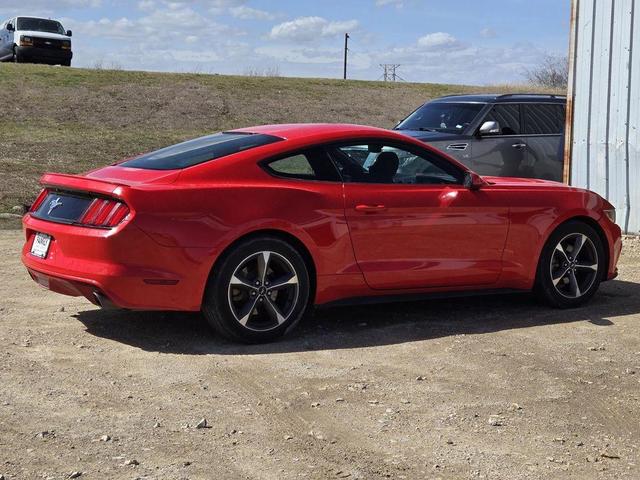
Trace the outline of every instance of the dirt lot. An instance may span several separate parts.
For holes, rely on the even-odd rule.
[[[34,285],[19,263],[20,231],[1,231],[0,236],[0,342],[0,473],[7,479],[63,479],[75,472],[88,479],[363,478],[432,478],[543,479],[640,478],[640,241],[628,241],[618,280],[605,284],[589,307],[571,311],[554,311],[537,305],[528,295],[506,296],[316,311],[289,339],[267,346],[239,346],[214,338],[198,315],[100,312],[83,300],[54,295]],[[210,428],[195,428],[204,417]]]

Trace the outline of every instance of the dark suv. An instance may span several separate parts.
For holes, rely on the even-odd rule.
[[[539,178],[558,181],[563,180],[564,134],[566,100],[565,96],[531,94],[508,94],[504,95],[463,95],[443,97],[424,104],[397,125],[395,129],[421,140],[451,155],[481,175]]]

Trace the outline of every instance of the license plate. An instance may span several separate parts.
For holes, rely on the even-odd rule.
[[[36,233],[34,239],[31,249],[30,253],[33,255],[44,259],[47,255],[51,240],[51,238],[49,235],[41,233]]]

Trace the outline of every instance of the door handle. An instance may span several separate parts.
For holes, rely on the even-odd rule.
[[[386,207],[383,205],[370,205],[360,204],[355,207],[355,210],[359,212],[369,213],[373,213],[380,212],[386,210]]]
[[[516,149],[523,149],[527,147],[528,146],[524,143],[514,143],[516,144],[512,144],[512,147]]]

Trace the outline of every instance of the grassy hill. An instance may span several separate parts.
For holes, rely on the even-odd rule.
[[[474,92],[524,90],[516,87],[480,87],[452,85],[396,83],[288,78],[272,78],[95,70],[28,65],[0,64],[0,103],[4,111],[0,119],[0,212],[10,212],[14,206],[30,202],[38,191],[38,178],[45,171],[77,173],[129,156],[197,136],[226,129],[262,124],[290,122],[348,122],[390,127],[426,100],[448,94]]]

